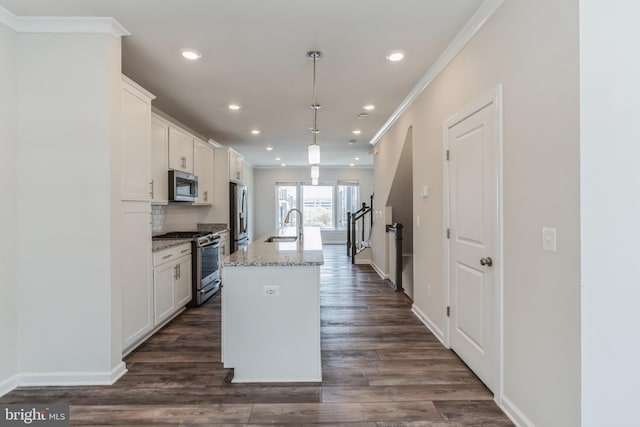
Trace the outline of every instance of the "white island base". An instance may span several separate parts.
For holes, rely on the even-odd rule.
[[[234,368],[233,382],[322,382],[320,330],[320,266],[323,262],[319,231],[309,230],[310,235],[317,234],[317,244],[312,245],[305,236],[305,244],[293,243],[286,244],[257,242],[250,245],[244,253],[233,254],[223,260],[222,277],[222,359],[225,368]]]
[[[222,343],[224,368],[234,368],[233,382],[312,382],[321,381],[319,266],[297,266],[293,267],[228,267],[224,269],[222,300]]]

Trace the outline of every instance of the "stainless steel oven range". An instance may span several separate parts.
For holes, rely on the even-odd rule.
[[[219,258],[219,236],[207,231],[181,231],[168,233],[158,236],[154,236],[154,239],[165,239],[188,238],[192,238],[192,302],[188,305],[192,307],[201,305],[218,291],[220,287]]]

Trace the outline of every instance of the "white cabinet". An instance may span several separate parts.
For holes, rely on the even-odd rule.
[[[214,151],[212,146],[202,140],[196,139],[194,147],[194,173],[198,178],[198,201],[193,204],[200,205],[212,205],[214,200]]]
[[[239,183],[243,183],[243,168],[244,158],[239,154],[233,150],[229,149],[229,180],[233,182]]]
[[[152,113],[151,124],[151,202],[155,204],[168,204],[168,170],[169,123]]]
[[[191,245],[188,243],[158,251],[153,254],[154,261],[153,276],[154,325],[159,326],[191,301],[192,293],[191,283],[192,276],[191,263]]]
[[[226,256],[230,254],[230,246],[229,231],[225,231],[225,232],[218,233],[220,237],[219,248],[219,260],[222,261],[222,259]]]
[[[151,187],[151,180],[150,163],[151,159],[150,144],[151,122],[151,101],[156,97],[126,77],[122,75],[121,119],[122,123],[121,134],[121,199],[132,201],[150,201]]]
[[[174,263],[167,263],[154,268],[154,320],[155,326],[159,324],[170,316],[175,310],[174,293],[173,289],[175,280],[177,276],[177,265]]]
[[[122,263],[122,302],[123,310],[122,314],[123,350],[127,349],[146,336],[154,328],[153,315],[153,299],[151,233],[151,211],[149,202],[122,202],[122,250],[120,254]]]
[[[173,126],[169,126],[169,169],[178,170],[193,174],[194,146],[194,137],[186,132]]]
[[[184,256],[177,261],[178,263],[177,267],[178,271],[177,279],[174,285],[174,296],[175,304],[178,309],[183,307],[191,301],[192,297],[192,259],[190,255],[188,256]]]

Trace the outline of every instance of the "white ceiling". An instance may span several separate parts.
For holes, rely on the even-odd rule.
[[[118,20],[132,35],[123,39],[123,72],[157,96],[154,105],[204,136],[234,148],[255,166],[274,166],[284,162],[292,166],[307,165],[306,148],[313,141],[309,129],[312,125],[312,62],[305,56],[308,50],[320,50],[324,56],[317,63],[317,101],[323,106],[318,115],[318,142],[322,150],[322,166],[373,165],[368,143],[481,4],[482,0],[97,0],[0,0],[0,5],[19,16],[111,16]],[[196,62],[185,61],[179,53],[186,48],[196,49],[204,55]],[[398,49],[406,51],[406,58],[397,64],[385,60],[386,53]],[[368,118],[358,119],[362,106],[371,103],[377,105]],[[231,111],[226,107],[233,102],[241,104],[241,111]],[[258,136],[249,133],[253,128],[262,130]],[[363,131],[359,136],[351,133],[356,129]],[[269,144],[275,148],[269,152],[264,149]],[[355,144],[348,144],[349,139],[357,139]]]

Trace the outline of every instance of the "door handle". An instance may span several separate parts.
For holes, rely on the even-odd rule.
[[[493,261],[491,257],[484,257],[480,259],[480,264],[483,266],[487,265],[485,266],[491,267],[493,263]]]

